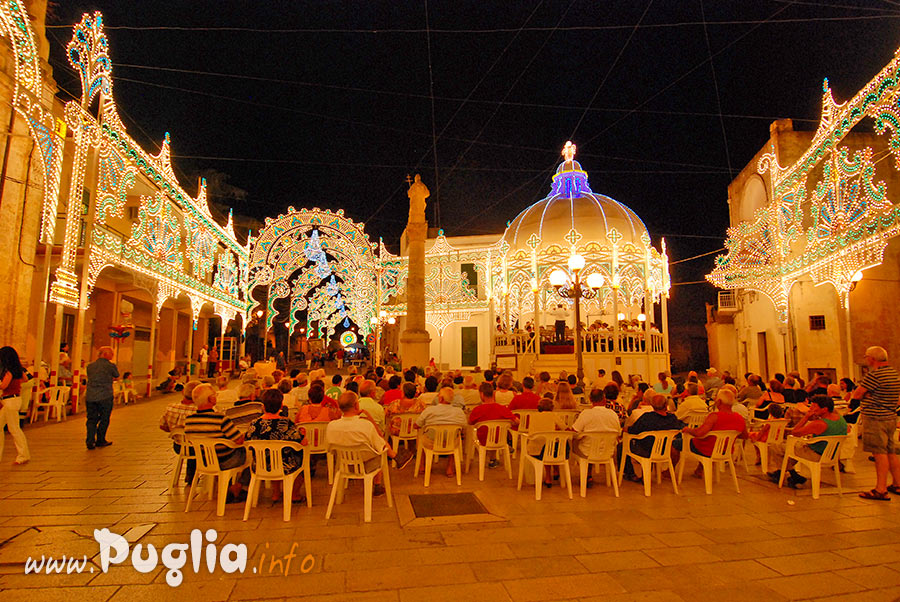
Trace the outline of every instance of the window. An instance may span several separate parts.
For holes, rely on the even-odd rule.
[[[810,330],[825,330],[826,328],[824,315],[809,315]]]
[[[473,263],[462,263],[460,267],[462,273],[466,275],[470,288],[476,291],[478,290],[478,283],[477,272]]]

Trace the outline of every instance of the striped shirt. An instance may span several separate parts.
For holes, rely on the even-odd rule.
[[[873,418],[886,418],[895,417],[900,401],[900,375],[892,366],[884,365],[869,372],[859,384],[867,390],[861,401],[861,415]]]
[[[235,443],[242,436],[238,429],[228,417],[211,409],[197,411],[184,419],[185,436],[189,437],[193,434],[202,437],[229,439]],[[216,450],[220,464],[227,461],[237,450],[217,445]]]
[[[255,401],[238,401],[234,406],[226,410],[225,414],[234,424],[239,430],[249,426],[252,421],[260,417],[264,412],[264,406],[261,402]]]

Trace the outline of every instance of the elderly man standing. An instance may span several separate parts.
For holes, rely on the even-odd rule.
[[[98,359],[87,366],[87,384],[85,396],[87,420],[86,424],[87,434],[86,445],[89,450],[99,447],[106,447],[113,443],[105,439],[114,403],[113,381],[120,376],[116,365],[111,361],[114,356],[114,350],[108,346],[100,347]]]
[[[874,489],[859,494],[861,498],[870,500],[889,501],[888,492],[900,495],[900,460],[897,456],[900,450],[894,442],[894,436],[897,426],[897,409],[900,402],[900,374],[889,364],[887,350],[878,346],[873,346],[866,350],[865,357],[869,371],[852,393],[852,398],[860,400],[860,414],[862,418],[863,449],[874,456],[876,469],[876,485]],[[887,487],[887,475],[889,471],[892,475],[893,484]]]

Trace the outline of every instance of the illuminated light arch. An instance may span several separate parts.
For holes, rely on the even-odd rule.
[[[376,312],[377,263],[372,244],[362,225],[346,217],[343,210],[299,209],[289,208],[287,213],[274,218],[267,218],[263,230],[250,240],[247,287],[248,296],[260,287],[266,287],[267,328],[271,328],[278,315],[275,304],[280,299],[288,299],[288,315],[283,320],[291,333],[300,322],[298,312],[307,311],[307,322],[318,322],[319,335],[333,335],[339,322],[354,321],[363,335],[369,331],[371,318]],[[257,306],[248,308],[248,314],[255,310]]]
[[[785,325],[788,315],[788,291],[795,282],[808,277],[816,284],[831,283],[837,291],[842,305],[846,307],[853,276],[861,270],[881,263],[888,240],[900,234],[900,206],[888,198],[884,182],[874,182],[875,170],[872,147],[866,147],[853,152],[841,143],[859,121],[872,116],[878,133],[891,131],[888,146],[895,159],[895,168],[900,168],[900,55],[899,51],[892,60],[852,98],[843,103],[836,103],[826,78],[823,84],[821,119],[809,147],[792,165],[782,166],[773,145],[758,160],[757,173],[769,179],[772,194],[769,204],[755,213],[753,220],[742,222],[728,229],[726,244],[727,253],[716,258],[715,268],[706,278],[719,288],[757,290],[774,301],[779,319]],[[822,172],[811,191],[808,183],[814,170]]]

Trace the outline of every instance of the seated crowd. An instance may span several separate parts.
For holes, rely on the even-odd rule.
[[[798,373],[777,376],[767,383],[756,374],[747,374],[740,389],[732,375],[708,369],[704,380],[694,371],[679,383],[666,373],[658,373],[656,383],[645,383],[639,375],[630,375],[627,382],[617,370],[607,376],[604,369],[582,386],[574,376],[563,372],[555,379],[546,371],[517,381],[511,372],[480,371],[466,374],[459,370],[441,373],[433,367],[395,372],[394,368],[377,366],[360,375],[353,366],[346,375],[336,373],[328,377],[324,368],[308,372],[275,370],[270,376],[258,377],[252,368],[245,370],[237,387],[231,387],[223,376],[214,385],[190,381],[183,387],[182,398],[168,406],[160,420],[160,428],[169,433],[181,428],[186,436],[217,437],[239,444],[246,440],[281,440],[307,445],[306,432],[310,423],[324,423],[326,445],[363,447],[366,467],[376,468],[384,451],[402,469],[412,457],[409,448],[396,449],[387,442],[400,433],[402,414],[415,414],[420,446],[432,447],[434,425],[472,426],[479,444],[485,445],[488,428],[478,425],[487,421],[508,421],[513,436],[528,423],[527,432],[572,431],[574,451],[587,454],[583,438],[591,432],[638,435],[662,431],[680,431],[671,447],[673,465],[678,463],[684,439],[693,455],[710,457],[719,431],[737,431],[739,439],[765,443],[774,420],[786,420],[796,436],[817,437],[848,434],[848,424],[855,423],[860,403],[849,378],[833,384],[822,374],[807,385]],[[216,447],[222,468],[243,466],[247,457],[244,447]],[[650,457],[655,438],[651,435],[629,441],[631,455]],[[282,457],[286,474],[303,468],[303,452],[285,449]],[[245,471],[230,489],[227,502],[245,500],[249,474]],[[540,459],[544,452],[542,439],[528,439],[523,452]],[[811,459],[822,454],[824,444],[809,443],[798,452]],[[629,457],[624,460],[622,473],[626,479],[642,481]],[[787,485],[797,488],[805,481],[790,461]],[[560,475],[548,467],[542,479],[549,489]],[[190,484],[197,468],[189,460],[185,478]],[[448,458],[446,474],[454,477],[454,462]],[[282,494],[302,499],[296,480],[295,491]],[[376,479],[375,495],[384,494],[384,487]],[[777,483],[780,471],[768,474]],[[779,449],[773,454],[780,467]],[[699,463],[694,476],[701,476]],[[588,471],[587,486],[593,481]],[[497,457],[488,466],[498,465]]]

